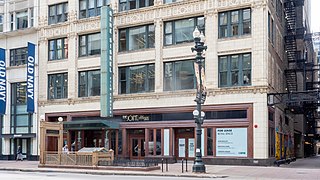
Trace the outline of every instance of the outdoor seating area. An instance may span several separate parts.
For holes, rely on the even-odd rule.
[[[100,161],[112,163],[114,159],[114,151],[112,150],[107,150],[104,148],[83,148],[77,152],[73,153],[69,153],[49,152],[45,152],[45,159],[44,164],[53,165],[71,165],[90,166],[98,166],[98,165]]]

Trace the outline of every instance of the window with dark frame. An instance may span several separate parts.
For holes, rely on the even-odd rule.
[[[153,25],[145,25],[143,26],[133,27],[119,30],[119,51],[128,51],[141,49],[150,48],[154,48],[155,44],[155,26]]]
[[[11,125],[11,132],[12,134],[21,133],[29,133],[31,132],[32,122],[29,118],[28,112],[26,111],[27,101],[26,93],[27,89],[27,83],[25,82],[20,82],[16,83],[12,83],[11,86],[11,107],[10,111]],[[22,110],[25,109],[25,111]]]
[[[238,36],[249,34],[251,34],[251,11],[250,7],[245,9],[235,10],[224,12],[220,12],[219,15],[219,38],[224,38]]]
[[[92,71],[87,71],[79,72],[79,85],[78,96],[80,97],[99,96],[100,96],[100,70],[94,70]]]
[[[183,43],[188,42],[193,42],[194,40],[193,36],[193,32],[196,26],[197,26],[200,31],[205,32],[205,19],[202,15],[202,17],[195,17],[184,19],[177,20],[173,21],[169,21],[164,23],[164,45],[170,45]]]
[[[49,6],[49,16],[48,21],[49,25],[67,21],[68,19],[68,3],[66,2],[64,3],[63,3],[52,5]]]
[[[196,86],[196,82],[194,68],[194,60],[184,60],[186,61],[182,61],[168,62],[164,63],[164,91],[172,91],[179,90],[194,89]]]
[[[153,6],[154,4],[154,0],[119,0],[119,9],[120,13],[122,11],[126,11],[134,9],[137,9],[145,7]]]
[[[54,74],[48,75],[48,99],[63,99],[68,97],[68,74],[66,73],[63,73],[59,74]]]
[[[243,86],[247,86],[251,85],[251,55],[252,54],[249,53],[245,54],[237,54],[233,55],[221,56],[219,58],[219,87]]]
[[[79,36],[79,56],[85,56],[96,55],[101,53],[101,48],[100,33],[95,33],[93,34],[83,35]]]
[[[101,14],[101,7],[110,4],[110,0],[80,0],[79,3],[79,19],[93,17],[102,15]]]
[[[155,84],[155,69],[154,64],[150,64],[146,65],[140,65],[127,67],[123,67],[119,68],[119,94],[143,93],[146,92],[154,92]]]
[[[61,38],[57,39],[49,40],[49,60],[57,60],[64,59],[68,58],[68,39],[66,38]]]
[[[28,28],[28,11],[26,10],[27,11],[17,12],[16,15],[16,29],[21,29]]]
[[[11,49],[10,52],[10,66],[17,66],[27,64],[27,55],[28,51],[27,47],[22,47],[24,48]]]

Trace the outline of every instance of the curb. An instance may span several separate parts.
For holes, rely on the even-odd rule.
[[[150,173],[143,173],[125,172],[114,172],[94,171],[74,171],[50,169],[36,169],[8,168],[0,168],[0,171],[12,171],[29,172],[33,172],[52,173],[67,173],[82,174],[101,175],[114,175],[133,176],[157,176],[162,177],[160,176],[167,177],[188,177],[207,178],[225,178],[229,176],[219,176],[207,174],[208,175],[186,174],[166,174],[154,173],[156,174]]]

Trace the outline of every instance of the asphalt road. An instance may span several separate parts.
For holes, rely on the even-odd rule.
[[[108,175],[97,175],[83,174],[65,173],[61,173],[47,172],[43,173],[37,172],[27,172],[7,171],[0,171],[0,179],[3,180],[165,180],[195,180],[199,180],[199,178],[177,177],[171,177],[149,176],[128,176]],[[206,178],[201,178],[201,180],[209,180]]]

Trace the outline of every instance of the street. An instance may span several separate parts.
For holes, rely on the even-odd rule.
[[[65,173],[61,173],[49,172],[45,173],[39,172],[24,172],[4,171],[0,171],[0,179],[3,180],[45,180],[43,179],[50,180],[89,180],[96,179],[96,180],[100,179],[115,180],[113,179],[122,180],[151,180],[149,179],[156,180],[188,180],[198,179],[200,178],[176,177],[171,177],[149,176],[132,176],[110,175],[99,175],[85,174]],[[202,178],[200,179],[207,180],[207,178],[206,178]]]

